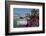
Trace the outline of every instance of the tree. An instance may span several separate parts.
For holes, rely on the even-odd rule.
[[[38,17],[39,15],[39,9],[32,9],[31,14],[33,17]]]

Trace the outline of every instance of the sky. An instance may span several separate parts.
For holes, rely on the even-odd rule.
[[[27,8],[13,8],[13,13],[31,13],[31,10],[33,9]]]

